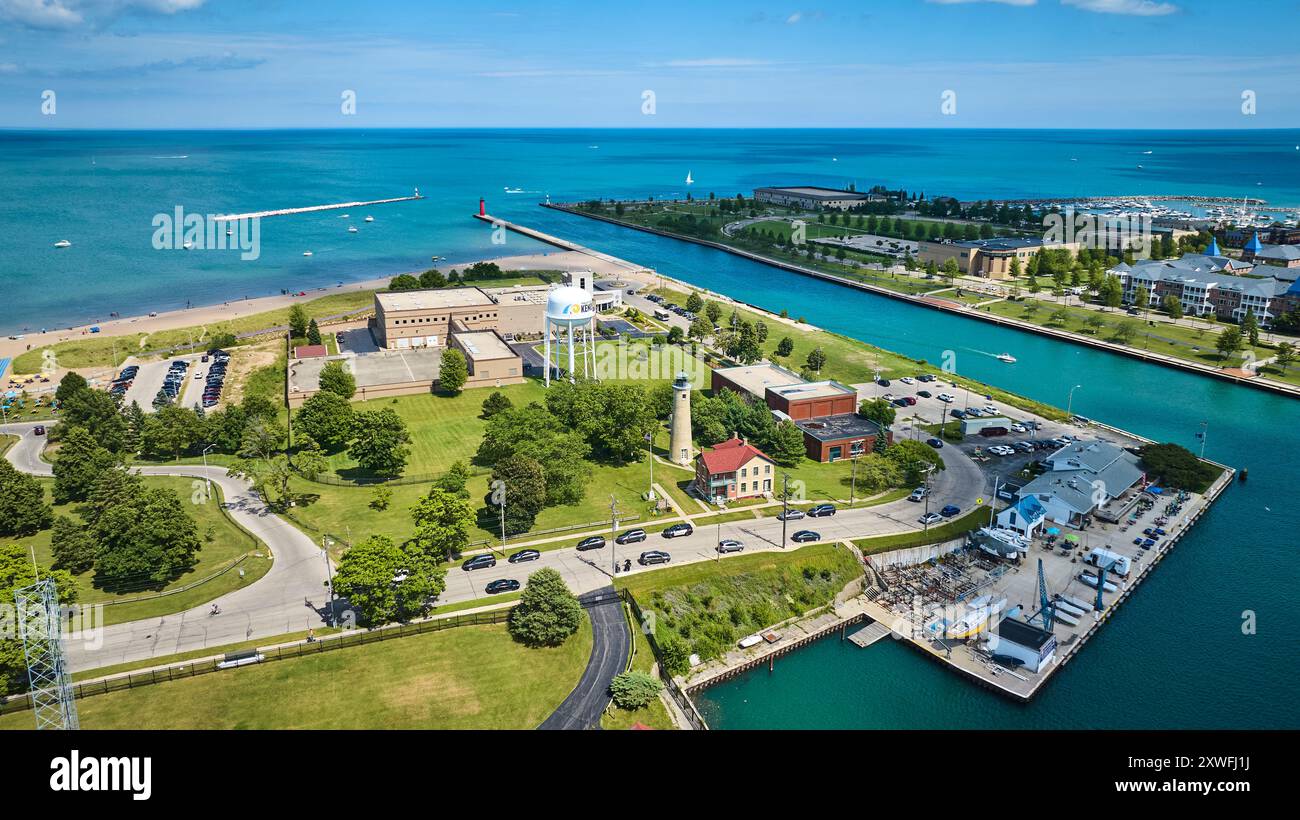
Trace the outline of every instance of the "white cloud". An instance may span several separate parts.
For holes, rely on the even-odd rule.
[[[672,60],[662,64],[668,67],[746,67],[770,65],[770,61],[746,58],[714,57],[710,58]]]
[[[798,24],[802,18],[802,14],[799,12],[795,12],[787,17],[785,22],[790,25]]]
[[[1178,6],[1168,2],[1157,2],[1153,0],[1061,0],[1062,5],[1073,6],[1089,12],[1133,16],[1163,16],[1179,12]]]
[[[85,24],[110,20],[123,13],[134,11],[169,15],[198,8],[206,0],[0,0],[0,19],[9,20],[30,28],[64,30],[78,28]]]

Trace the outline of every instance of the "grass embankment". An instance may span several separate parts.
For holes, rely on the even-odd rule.
[[[856,556],[840,544],[824,543],[784,552],[765,552],[732,557],[720,562],[700,562],[617,579],[617,586],[630,590],[645,614],[654,613],[657,640],[675,635],[704,660],[715,658],[735,647],[737,639],[832,602],[845,585],[862,573]]]
[[[919,546],[941,543],[958,537],[988,524],[990,515],[988,505],[983,505],[958,518],[935,525],[926,530],[853,540],[854,544],[866,555]]]
[[[144,588],[143,583],[131,591],[111,592],[95,588],[93,570],[74,577],[79,604],[111,603],[103,609],[104,625],[172,614],[200,605],[217,597],[248,585],[261,578],[272,566],[265,546],[232,522],[220,508],[220,489],[213,484],[214,496],[201,503],[190,503],[186,508],[196,521],[202,547],[197,555],[198,561],[191,570],[161,587]],[[202,498],[203,481],[197,479],[167,476],[149,476],[142,478],[147,485],[173,489],[184,501]],[[39,565],[52,564],[51,530],[47,529],[35,535],[9,540],[33,550]],[[239,565],[244,571],[244,578],[236,568],[187,591],[129,603],[120,602],[178,588],[207,577],[232,564],[239,556],[259,550],[263,557],[250,556]],[[77,504],[54,505],[55,514],[74,517]],[[46,488],[48,499],[52,486],[52,479],[39,479]]]
[[[590,622],[584,618],[582,628],[560,648],[530,649],[512,640],[503,626],[469,626],[379,642],[85,698],[77,703],[81,725],[88,729],[533,729],[553,711],[575,687],[587,663],[593,643]],[[0,717],[0,729],[29,728],[32,714],[23,712]]]
[[[96,334],[32,349],[15,358],[12,365],[14,374],[33,374],[40,371],[44,350],[53,349],[60,367],[69,368],[96,367],[116,367],[130,355],[162,354],[179,347],[201,342],[216,335],[253,333],[288,325],[289,306],[205,325],[124,335]],[[321,319],[370,307],[373,303],[373,290],[327,294],[300,303],[310,318]]]
[[[1137,317],[1118,311],[1102,311],[1081,307],[1063,307],[1057,304],[1027,298],[1021,301],[1004,301],[985,306],[980,310],[1047,328],[1073,332],[1110,342],[1214,367],[1239,366],[1245,353],[1250,353],[1258,360],[1268,359],[1277,353],[1274,349],[1263,345],[1246,348],[1240,353],[1222,360],[1216,348],[1218,334],[1227,324],[1216,330],[1177,325],[1157,314]],[[1116,334],[1120,324],[1127,324],[1134,328],[1133,334],[1126,342]],[[1300,370],[1285,376],[1279,372],[1269,372],[1269,377],[1300,381]],[[1087,324],[1089,320],[1105,322],[1099,327]],[[1052,318],[1058,311],[1064,311],[1066,315]]]

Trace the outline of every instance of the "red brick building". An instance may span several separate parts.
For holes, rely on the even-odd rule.
[[[734,437],[697,456],[694,489],[701,497],[715,503],[759,496],[772,492],[776,469],[774,462],[761,451],[739,438]]]

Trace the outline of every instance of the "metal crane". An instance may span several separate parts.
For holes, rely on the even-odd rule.
[[[1094,609],[1099,613],[1104,610],[1103,595],[1104,588],[1106,581],[1106,577],[1118,561],[1118,559],[1113,560],[1104,567],[1099,567],[1097,586],[1097,595]]]
[[[1043,628],[1049,632],[1053,630],[1054,608],[1048,598],[1044,574],[1042,558],[1038,559],[1038,585],[1040,597],[1040,614],[1043,620]]]

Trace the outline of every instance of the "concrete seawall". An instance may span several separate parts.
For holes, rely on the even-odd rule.
[[[971,309],[960,304],[936,298],[906,294],[728,246],[722,243],[677,234],[551,203],[542,203],[542,207],[649,233],[668,238],[706,246],[763,264],[918,305],[1094,348],[1161,365],[1175,368],[1294,398],[1300,398],[1300,387],[1262,378],[1249,379],[1209,366],[1121,345],[1063,330],[1048,328],[1011,318]]]

